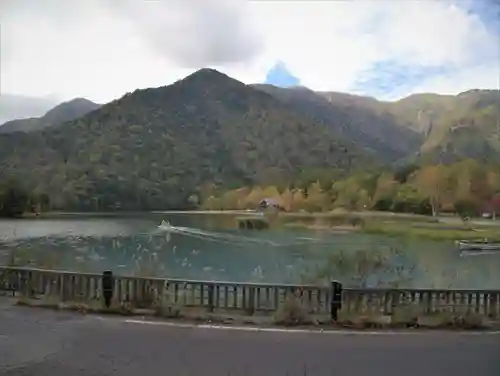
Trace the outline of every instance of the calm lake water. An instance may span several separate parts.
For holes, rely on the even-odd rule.
[[[292,229],[276,231],[236,230],[234,217],[225,215],[158,214],[111,217],[73,216],[57,219],[0,220],[0,264],[12,263],[49,268],[99,273],[108,268],[119,274],[210,280],[292,283],[309,282],[319,283],[335,278],[350,286],[382,286],[436,288],[471,288],[500,289],[500,253],[473,255],[461,255],[450,242],[430,242],[363,234],[335,234],[319,231]],[[169,233],[156,228],[163,218],[173,225],[185,227],[182,233]]]

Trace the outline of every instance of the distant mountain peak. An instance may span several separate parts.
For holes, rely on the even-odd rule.
[[[42,117],[36,118],[22,119],[10,121],[1,126],[0,133],[10,133],[20,131],[29,132],[60,124],[80,117],[101,107],[102,106],[84,98],[76,98],[65,102],[61,103],[46,112]]]
[[[201,93],[217,93],[223,95],[228,95],[233,91],[238,91],[248,86],[247,85],[215,69],[209,68],[203,68],[179,80],[173,84],[163,87],[164,89],[175,88],[189,92],[192,97],[196,92]]]
[[[93,102],[84,98],[77,98],[61,103],[50,110],[45,114],[43,118],[52,117],[55,115],[63,121],[67,121],[83,115],[102,106]]]
[[[226,79],[236,81],[236,80],[231,77],[230,77],[224,73],[212,68],[203,68],[196,71],[180,80],[180,81],[185,82],[196,80],[217,79]]]
[[[78,97],[71,100],[61,103],[61,105],[64,104],[84,104],[82,103],[96,105],[96,103],[89,100],[85,98],[81,97]]]

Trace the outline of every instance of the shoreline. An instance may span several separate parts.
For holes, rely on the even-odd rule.
[[[487,238],[493,241],[500,241],[500,221],[490,220],[485,220],[478,218],[465,223],[456,217],[448,216],[437,217],[400,213],[369,211],[348,211],[311,213],[301,212],[280,212],[271,217],[271,225],[269,230],[284,229],[292,231],[298,229],[327,232],[334,234],[368,234],[401,237],[411,237],[437,241],[471,240],[472,239]],[[5,220],[19,221],[23,220],[66,219],[123,218],[157,217],[159,222],[162,217],[171,215],[229,217],[247,216],[251,218],[264,216],[259,211],[237,210],[198,210],[172,211],[123,211],[101,212],[68,212],[58,211],[42,213],[39,215],[29,214],[19,218],[0,218],[0,221]]]
[[[262,213],[258,210],[246,209],[236,209],[234,210],[131,210],[123,211],[119,210],[111,211],[52,211],[42,212],[37,215],[33,213],[28,213],[16,218],[32,218],[54,216],[114,216],[141,215],[139,214],[172,215],[186,214],[201,215],[239,215],[244,214],[253,215]],[[365,211],[341,211],[319,212],[278,212],[278,216],[287,217],[325,218],[332,217],[356,216],[367,217],[401,218],[422,219],[430,219],[436,221],[441,218],[458,218],[453,216],[434,217],[419,214],[390,212],[363,210]]]

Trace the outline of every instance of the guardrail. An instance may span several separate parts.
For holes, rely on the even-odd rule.
[[[422,313],[445,312],[455,312],[474,313],[493,318],[500,318],[500,290],[451,290],[429,289],[343,288],[340,284],[335,282],[328,286],[222,282],[122,276],[114,276],[110,273],[106,276],[98,274],[0,266],[0,289],[15,296],[34,298],[51,298],[61,302],[98,302],[103,305],[106,299],[112,304],[129,304],[135,308],[154,309],[161,302],[186,307],[205,308],[208,312],[223,311],[243,311],[248,314],[276,312],[290,294],[300,299],[301,303],[311,314],[330,315],[335,318],[339,309],[346,313],[392,315],[400,307],[417,306]]]

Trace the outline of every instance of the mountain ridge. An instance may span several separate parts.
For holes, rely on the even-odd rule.
[[[152,89],[138,89],[79,118],[55,127],[44,128],[41,132],[0,134],[0,168],[9,176],[15,176],[31,185],[39,192],[58,192],[57,197],[51,197],[54,206],[77,210],[120,208],[134,209],[183,208],[192,194],[203,195],[199,190],[206,186],[224,186],[228,188],[247,184],[292,183],[301,171],[314,168],[328,170],[347,170],[360,166],[376,165],[376,156],[364,151],[354,143],[345,139],[332,128],[297,113],[274,97],[213,70],[201,70],[170,85]]]
[[[453,162],[458,159],[473,158],[483,161],[494,161],[500,154],[500,143],[497,100],[498,91],[469,90],[458,96],[440,96],[436,94],[416,94],[396,102],[381,102],[374,98],[333,92],[316,92],[304,87],[280,88],[266,84],[247,85],[213,69],[202,69],[169,85],[136,90],[75,118],[35,129],[40,131],[0,134],[0,169],[4,175],[24,182],[32,187],[35,192],[52,194],[53,207],[70,210],[107,210],[113,208],[138,209],[184,208],[216,189],[268,184],[280,186],[294,185],[305,174],[309,182],[337,172],[345,174],[357,169],[374,169],[412,163]],[[70,111],[49,111],[52,115],[62,113],[67,117],[76,116]]]
[[[21,119],[12,120],[0,125],[0,133],[25,132],[30,132],[40,130],[49,127],[56,126],[60,124],[80,117],[101,107],[102,106],[84,98],[76,98],[69,101],[63,102],[48,110],[43,116]]]
[[[41,116],[51,108],[57,105],[57,102],[52,99],[48,98],[11,94],[2,93],[0,96],[0,124],[13,120],[18,119],[37,117]]]

